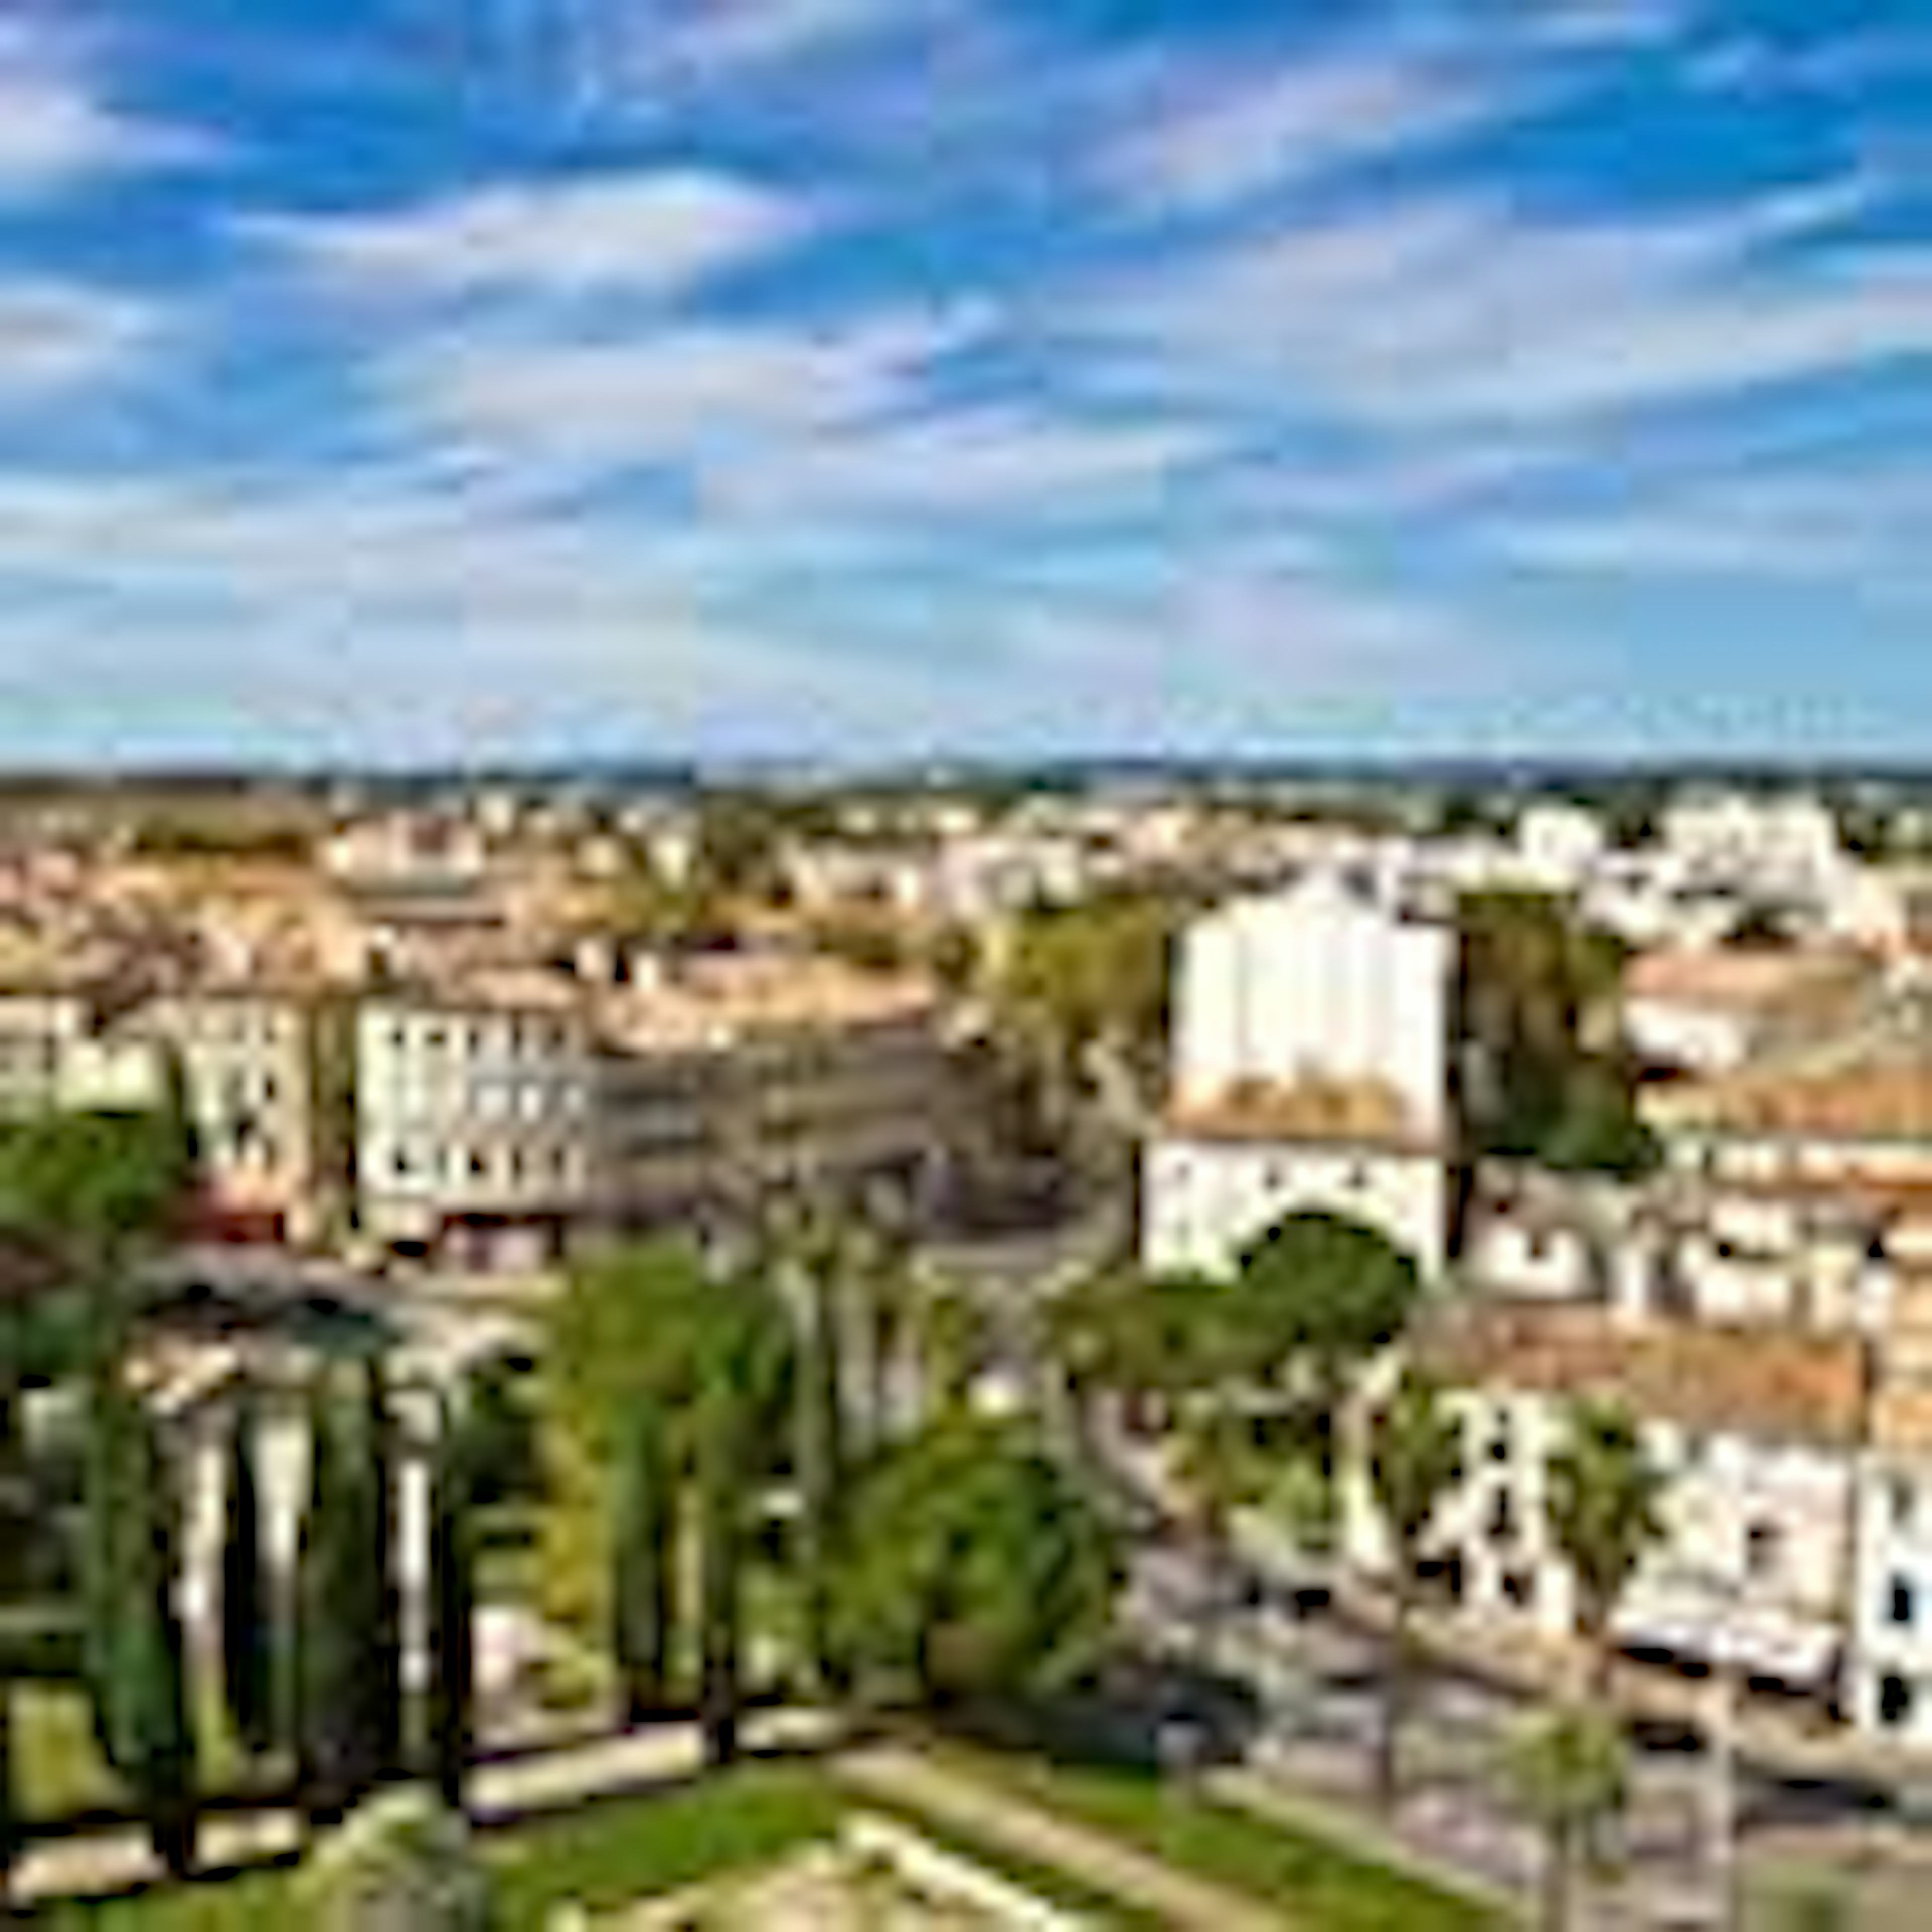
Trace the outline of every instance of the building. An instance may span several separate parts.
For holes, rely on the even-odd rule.
[[[1452,1034],[1457,948],[1451,932],[1368,905],[1329,875],[1318,873],[1286,894],[1239,901],[1196,923],[1184,937],[1178,965],[1172,1088],[1162,1126],[1144,1152],[1144,1256],[1154,1269],[1220,1272],[1279,1219],[1302,1209],[1332,1210],[1378,1227],[1433,1274],[1447,1260],[1453,1192]]]
[[[164,994],[146,1006],[130,1024],[142,1035],[166,1044],[178,1066],[196,1140],[204,1232],[232,1239],[306,1241],[320,1234],[328,1204],[345,1199],[349,1184],[350,1099],[346,1076],[332,1080],[331,1072],[352,1049],[346,1008],[311,986],[283,987],[260,980],[239,984],[207,984]]]
[[[596,1004],[598,1192],[605,1214],[620,1223],[646,1226],[679,1214],[733,1208],[788,1187],[806,1184],[917,1209],[945,1184],[956,1133],[958,1098],[938,991],[923,976],[867,971],[826,957],[723,952],[650,966],[609,991]]]
[[[354,1017],[355,1176],[362,1231],[405,1253],[447,1252],[482,1265],[535,1266],[556,1256],[569,1225],[591,1202],[590,1042],[574,988],[562,976],[535,970],[474,974],[464,981],[372,992],[361,999]]]

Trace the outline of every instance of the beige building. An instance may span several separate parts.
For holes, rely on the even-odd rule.
[[[676,1214],[741,1206],[783,1187],[804,1184],[855,1192],[882,1190],[914,1206],[943,1181],[956,1129],[956,1100],[938,992],[922,976],[866,971],[826,957],[722,953],[650,970],[601,998],[597,1007],[598,1193],[607,1214],[620,1222],[646,1223]]]

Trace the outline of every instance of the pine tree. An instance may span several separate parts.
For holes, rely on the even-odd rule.
[[[274,1744],[273,1666],[275,1648],[272,1594],[264,1574],[255,1442],[258,1417],[254,1400],[246,1397],[237,1407],[231,1444],[221,1595],[223,1660],[226,1701],[236,1736],[248,1752],[260,1755]]]
[[[700,1394],[696,1420],[700,1629],[700,1719],[707,1762],[716,1767],[730,1764],[737,1756],[742,1699],[740,1626],[742,1540],[740,1517],[742,1396],[725,1376],[713,1370]]]
[[[368,1787],[378,1767],[369,1730],[369,1673],[373,1665],[370,1530],[366,1468],[358,1468],[360,1430],[345,1428],[345,1418],[326,1388],[319,1385],[310,1398],[311,1497],[304,1527],[298,1580],[296,1700],[298,1749],[303,1803],[312,1817],[326,1820],[338,1816]]]
[[[141,1529],[131,1538],[135,1562],[126,1580],[128,1631],[122,1646],[123,1690],[131,1761],[124,1766],[147,1818],[155,1850],[171,1873],[182,1874],[192,1868],[195,1841],[196,1778],[195,1748],[188,1703],[183,1629],[175,1604],[178,1546],[177,1508],[156,1424],[144,1412],[139,1418],[136,1510]]]
[[[473,1688],[473,1567],[469,1474],[458,1425],[446,1408],[440,1420],[432,1496],[430,1632],[432,1667],[428,1729],[434,1777],[443,1801],[453,1810],[460,1808],[472,1744]]]
[[[838,1540],[844,1477],[841,1354],[838,1320],[831,1268],[836,1263],[836,1250],[806,1266],[801,1324],[801,1342],[796,1385],[796,1454],[806,1650],[820,1688],[832,1688],[839,1674],[832,1652],[829,1625],[829,1595]]]
[[[639,1403],[620,1454],[613,1538],[613,1650],[625,1690],[628,1721],[634,1724],[663,1710],[668,1701],[674,1618],[674,1595],[676,1508],[675,1475],[667,1444],[665,1418],[658,1403]]]
[[[400,1588],[395,1566],[394,1428],[389,1409],[387,1378],[380,1360],[371,1360],[364,1370],[362,1452],[364,1458],[364,1498],[368,1515],[365,1587],[368,1593],[370,1655],[364,1718],[370,1760],[376,1774],[391,1774],[402,1769],[404,1741]]]

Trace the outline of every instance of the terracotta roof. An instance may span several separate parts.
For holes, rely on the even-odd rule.
[[[1828,1070],[1748,1070],[1716,1080],[1682,1083],[1652,1104],[1659,1120],[1735,1132],[1842,1139],[1932,1140],[1932,1061],[1911,1060]]]
[[[1732,1010],[1750,1016],[1816,1000],[1825,1003],[1857,992],[1870,977],[1870,964],[1854,953],[1836,950],[1787,951],[1722,947],[1664,949],[1640,955],[1627,968],[1624,981],[1625,998]]]
[[[1418,1338],[1418,1356],[1450,1384],[1471,1388],[1498,1385],[1568,1396],[1616,1396],[1637,1413],[1699,1430],[1844,1445],[1858,1439],[1864,1403],[1864,1354],[1856,1338],[1805,1335],[1778,1329],[1662,1324],[1628,1330],[1598,1307],[1474,1300],[1442,1309]]]
[[[1171,1106],[1167,1119],[1168,1131],[1180,1136],[1213,1140],[1323,1141],[1427,1150],[1434,1144],[1415,1124],[1405,1097],[1389,1082],[1372,1078],[1346,1079],[1308,1073],[1288,1084],[1246,1078],[1231,1084],[1210,1099]]]

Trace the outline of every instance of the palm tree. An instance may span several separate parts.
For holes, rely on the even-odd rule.
[[[1510,1744],[1504,1768],[1517,1808],[1536,1826],[1544,1841],[1539,1920],[1542,1932],[1564,1932],[1570,1924],[1576,1877],[1603,1825],[1622,1808],[1628,1783],[1628,1752],[1620,1730],[1600,1712],[1585,1707],[1568,1706],[1533,1717]]]
[[[1570,1567],[1576,1587],[1578,1625],[1592,1652],[1591,1683],[1599,1696],[1606,1691],[1612,1652],[1609,1635],[1618,1603],[1646,1553],[1664,1532],[1659,1505],[1666,1478],[1646,1454],[1634,1417],[1616,1402],[1581,1398],[1570,1408],[1564,1441],[1547,1462],[1544,1508],[1550,1534]]]
[[[1416,1598],[1418,1565],[1437,1506],[1461,1476],[1462,1433],[1460,1418],[1447,1408],[1441,1388],[1423,1372],[1408,1367],[1370,1424],[1369,1474],[1376,1504],[1390,1540],[1393,1612],[1377,1771],[1378,1790],[1384,1806],[1396,1796],[1400,1730],[1406,1706],[1410,1670],[1409,1628]]]
[[[1167,1466],[1169,1476],[1186,1500],[1202,1540],[1206,1575],[1199,1632],[1203,1662],[1211,1663],[1211,1652],[1221,1611],[1227,1604],[1232,1554],[1232,1520],[1236,1512],[1256,1502],[1265,1489],[1268,1473],[1256,1442],[1252,1418],[1215,1392],[1189,1403],[1178,1422]]]

